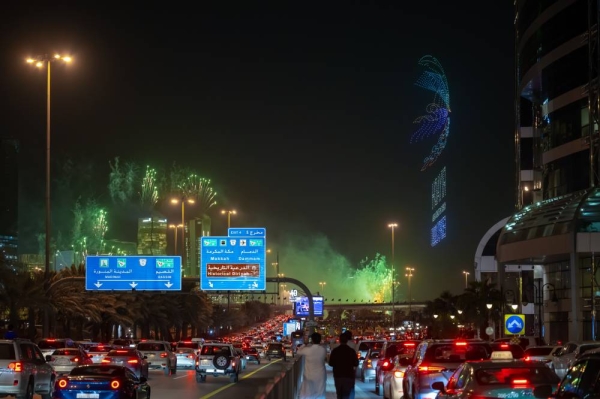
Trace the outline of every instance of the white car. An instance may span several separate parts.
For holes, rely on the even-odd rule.
[[[177,358],[177,368],[194,368],[195,364],[195,359],[197,351],[193,348],[182,347],[177,349],[175,353]]]
[[[540,361],[545,363],[549,367],[551,367],[552,359],[561,348],[561,346],[533,346],[535,347],[530,347],[525,350],[523,359],[527,361]]]
[[[596,341],[585,341],[583,342],[568,342],[559,350],[553,358],[550,368],[562,379],[565,375],[573,362],[586,351],[598,348],[600,348],[600,342]]]

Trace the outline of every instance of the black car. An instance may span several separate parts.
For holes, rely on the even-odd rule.
[[[287,361],[286,356],[286,354],[284,346],[282,343],[269,343],[265,351],[265,356],[267,360],[271,360],[273,358],[281,358],[285,361]]]
[[[247,360],[250,361],[254,361],[258,363],[256,364],[260,364],[260,355],[256,348],[250,347],[242,350],[244,351]]]
[[[88,365],[74,368],[69,375],[57,379],[55,386],[53,398],[60,399],[93,398],[105,397],[118,398],[133,398],[146,399],[150,398],[150,387],[147,383],[147,377],[142,377],[138,378],[130,369],[124,366],[112,365]]]

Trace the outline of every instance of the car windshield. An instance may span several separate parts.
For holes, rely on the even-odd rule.
[[[88,352],[101,352],[105,353],[110,351],[111,349],[111,347],[107,346],[93,346],[89,348]]]
[[[550,355],[550,354],[554,348],[552,347],[539,347],[537,348],[530,348],[526,350],[525,351],[525,355],[528,356],[545,356]]]
[[[216,346],[206,345],[202,347],[201,355],[211,355],[220,354],[224,352],[230,353],[229,352],[229,348],[226,346]]]
[[[139,343],[137,347],[138,350],[143,351],[165,351],[165,345],[161,343]]]
[[[359,346],[359,351],[367,351],[370,349],[382,349],[384,342],[382,341],[368,341],[366,342],[361,342]]]
[[[123,374],[123,370],[121,367],[107,366],[88,366],[86,367],[77,367],[73,369],[70,373],[71,376],[85,376],[87,375],[92,376],[103,375],[110,376],[114,376]]]
[[[461,344],[449,343],[450,344],[436,345],[432,345],[427,351],[425,357],[426,361],[438,363],[461,363],[467,360],[473,360],[488,359],[490,355],[485,346],[465,343]]]
[[[579,353],[580,355],[586,352],[587,351],[598,348],[600,347],[600,344],[591,344],[589,345],[582,345],[579,349],[580,353]]]
[[[492,368],[480,369],[475,372],[475,378],[480,385],[531,385],[548,384],[553,385],[557,384],[560,380],[550,368],[546,367],[527,367],[512,367]]]
[[[197,349],[199,345],[198,344],[197,342],[189,341],[183,341],[185,342],[180,342],[177,344],[177,348],[188,348]]]

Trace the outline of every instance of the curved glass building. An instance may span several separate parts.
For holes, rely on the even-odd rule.
[[[498,285],[505,291],[519,292],[519,312],[526,315],[527,335],[541,335],[550,343],[600,338],[594,310],[600,310],[599,273],[595,273],[600,264],[600,198],[598,160],[598,112],[598,69],[599,45],[597,0],[515,0],[515,119],[516,213],[509,218],[499,235],[495,256]]]

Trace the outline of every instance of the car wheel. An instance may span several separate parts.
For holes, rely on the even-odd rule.
[[[41,394],[41,398],[44,399],[52,399],[54,391],[54,387],[55,383],[54,378],[51,378],[50,380],[50,384],[49,389],[47,394]]]
[[[34,393],[34,391],[33,382],[30,380],[27,385],[24,395],[16,395],[16,398],[19,399],[33,399]]]

